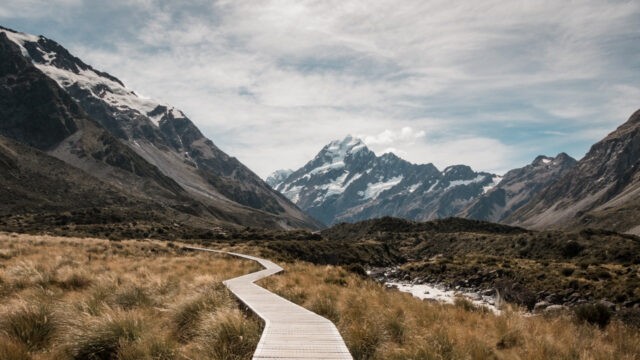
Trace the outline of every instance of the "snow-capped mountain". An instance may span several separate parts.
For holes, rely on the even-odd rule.
[[[162,197],[162,203],[185,209],[198,206],[209,216],[228,222],[252,225],[290,227],[316,227],[317,223],[280,194],[272,190],[268,185],[236,159],[224,153],[205,137],[183,112],[169,105],[139,96],[113,76],[95,69],[72,55],[58,43],[42,36],[29,35],[0,27],[0,39],[3,49],[3,63],[2,76],[7,85],[0,111],[5,119],[0,134],[39,149],[126,191],[136,191],[151,198]],[[179,194],[180,200],[165,198]]]
[[[564,175],[576,165],[577,161],[565,153],[560,153],[555,158],[544,156],[539,156],[530,164],[522,168],[515,169],[506,173],[498,185],[478,198],[466,209],[461,213],[462,217],[495,222],[502,222],[513,213],[528,203],[533,198]]]
[[[412,164],[389,152],[377,157],[360,139],[348,135],[345,139],[333,141],[327,145],[306,165],[290,174],[286,179],[274,183],[274,187],[308,213],[328,225],[340,222],[349,222],[384,216],[394,216],[417,220],[425,220],[456,215],[473,201],[496,185],[500,178],[496,175],[482,172],[475,172],[470,167],[462,165],[451,166],[441,172],[432,164]],[[279,179],[279,172],[273,175],[273,179]]]

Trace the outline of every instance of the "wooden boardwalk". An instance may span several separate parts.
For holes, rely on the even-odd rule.
[[[268,276],[284,271],[281,267],[271,261],[247,255],[202,248],[188,247],[195,250],[209,251],[228,254],[255,261],[261,264],[266,269],[228,280],[224,283],[243,303],[265,321],[264,331],[252,359],[346,359],[353,360],[342,338],[334,324],[330,321],[279,296],[253,283]]]

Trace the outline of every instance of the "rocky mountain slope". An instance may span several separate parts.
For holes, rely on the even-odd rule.
[[[510,223],[533,228],[595,227],[640,234],[640,150],[640,111],[637,111],[622,125],[602,140],[591,147],[590,151],[570,171],[543,191],[527,205],[505,220]]]
[[[276,192],[238,161],[220,150],[198,130],[196,126],[180,111],[168,105],[142,98],[126,88],[119,80],[84,63],[52,40],[0,28],[0,117],[4,120],[0,124],[0,135],[39,150],[85,172],[86,176],[109,184],[126,196],[152,201],[160,208],[168,208],[183,214],[182,218],[193,216],[217,223],[286,228],[295,227],[315,228],[319,225],[284,197]]]
[[[274,174],[271,178],[272,186],[290,199],[308,213],[326,224],[333,224],[345,221],[349,222],[385,216],[394,216],[417,220],[425,220],[453,216],[465,209],[472,201],[496,185],[500,178],[493,174],[473,171],[470,167],[462,165],[448,167],[441,172],[432,164],[419,165],[410,163],[389,152],[378,157],[359,139],[349,136],[340,141],[334,141],[324,147],[313,160],[281,180],[281,173]]]
[[[276,188],[278,188],[281,183],[289,176],[293,173],[293,170],[287,169],[281,169],[283,170],[278,170],[273,173],[269,176],[267,178],[265,181],[268,185],[275,189]]]
[[[522,168],[515,169],[506,173],[498,185],[478,198],[460,214],[461,217],[495,222],[502,222],[514,212],[527,204],[537,195],[551,184],[559,179],[575,166],[577,161],[566,154],[562,153],[554,157],[538,156],[532,163]]]

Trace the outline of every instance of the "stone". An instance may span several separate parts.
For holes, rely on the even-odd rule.
[[[536,313],[542,312],[544,310],[550,306],[552,305],[548,302],[544,301],[539,301],[541,302],[537,302],[534,306],[533,312]]]
[[[554,313],[564,311],[568,308],[567,307],[562,305],[550,305],[543,310],[544,313]]]
[[[616,304],[613,303],[609,301],[605,300],[602,300],[598,303],[604,306],[609,310],[611,311],[615,311],[616,309]]]

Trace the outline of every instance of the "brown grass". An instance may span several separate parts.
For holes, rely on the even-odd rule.
[[[303,262],[287,265],[285,274],[262,280],[264,286],[287,298],[334,320],[355,359],[533,359],[640,359],[640,332],[615,321],[603,329],[576,321],[570,313],[551,316],[526,317],[515,311],[508,310],[499,316],[467,306],[461,301],[456,305],[445,305],[419,300],[410,295],[386,289],[377,283],[357,276],[338,267],[309,265]]]
[[[257,270],[259,266],[252,262],[210,253],[182,251],[179,247],[152,241],[132,241],[112,242],[104,240],[21,235],[0,233],[0,359],[205,359],[249,359],[257,344],[262,326],[260,321],[239,309],[238,303],[220,281]],[[226,352],[234,356],[222,356],[218,349],[234,349]]]
[[[110,242],[103,240],[0,234],[0,359],[121,359],[249,359],[261,333],[261,322],[243,312],[220,281],[259,269],[255,263],[208,253],[181,251],[179,247],[151,241]],[[420,301],[407,294],[387,290],[378,284],[337,267],[295,263],[286,265],[286,274],[263,280],[266,287],[334,321],[355,359],[640,359],[640,335],[638,329],[628,328],[615,320],[602,328],[578,320],[570,313],[547,316],[525,317],[514,311],[507,311],[501,316],[478,310],[461,300],[452,306]],[[252,253],[257,250],[246,248],[244,252]]]

